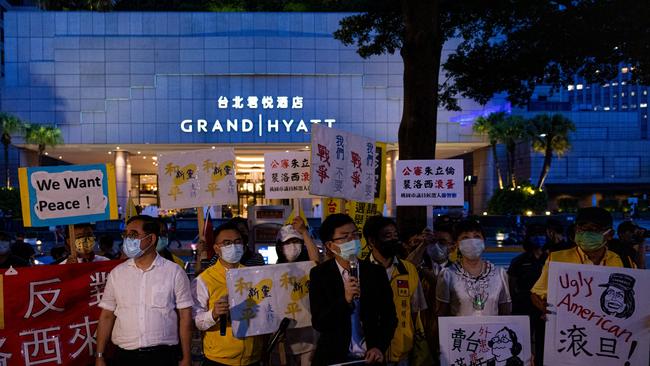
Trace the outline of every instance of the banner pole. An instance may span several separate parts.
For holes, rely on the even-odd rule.
[[[67,263],[77,263],[77,253],[74,244],[75,241],[74,224],[70,224],[69,226],[68,224],[68,231],[69,235],[68,240],[68,244],[70,249],[70,253],[69,257],[72,260],[68,260]]]
[[[199,273],[201,270],[201,261],[205,255],[207,258],[207,252],[205,246],[210,244],[205,243],[205,231],[204,233],[205,225],[205,212],[202,206],[197,208],[197,222],[198,228],[199,242],[204,243],[197,252],[197,256],[195,264],[195,273]]]

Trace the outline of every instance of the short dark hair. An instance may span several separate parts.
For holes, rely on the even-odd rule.
[[[485,234],[483,229],[481,225],[478,221],[474,220],[467,219],[457,223],[454,228],[453,239],[456,242],[462,233],[471,232],[475,231],[480,233],[485,239]]]
[[[390,218],[379,215],[375,215],[368,218],[363,228],[363,236],[367,239],[372,238],[373,240],[377,239],[381,230],[386,227],[392,225],[398,227],[395,221]]]
[[[630,221],[623,221],[622,223],[618,225],[617,231],[619,236],[623,233],[626,233],[635,231],[638,227],[637,225]]]
[[[77,224],[74,224],[75,231],[77,229],[91,228],[89,229],[93,230],[93,225],[89,223],[81,223]],[[66,238],[71,238],[75,235],[69,231],[70,226],[66,226],[65,231]]]
[[[603,208],[599,207],[589,207],[585,208],[582,208],[578,210],[575,221],[577,226],[584,223],[592,223],[598,225],[599,227],[607,229],[612,228],[613,224],[613,219],[611,213]]]
[[[340,227],[350,223],[354,224],[353,220],[348,214],[337,213],[329,216],[323,221],[319,230],[319,234],[322,242],[324,244],[327,242],[332,240],[335,230]]]
[[[159,221],[155,218],[151,216],[145,215],[137,215],[132,217],[127,221],[127,225],[133,222],[138,221],[142,222],[143,230],[146,234],[153,234],[157,236],[155,237],[160,237],[160,226]]]
[[[434,232],[443,232],[448,233],[453,236],[454,230],[453,225],[448,221],[439,221],[441,222],[436,221],[434,225]]]
[[[242,235],[236,223],[232,222],[233,221],[229,221],[215,228],[213,232],[213,237],[216,242],[217,238],[221,232],[225,231],[230,230],[234,231],[240,234],[240,236]],[[214,243],[211,244],[214,245]]]
[[[248,220],[240,216],[236,216],[236,217],[231,218],[227,223],[238,225],[242,224],[246,226],[248,229]]]

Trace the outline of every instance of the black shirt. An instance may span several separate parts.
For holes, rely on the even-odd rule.
[[[510,288],[514,315],[538,315],[531,312],[536,309],[532,304],[530,291],[540,276],[547,257],[544,253],[538,258],[531,252],[526,252],[519,255],[513,259],[507,272],[510,277]]]
[[[4,262],[0,262],[0,268],[5,269],[7,269],[11,266],[15,268],[20,267],[26,267],[31,266],[29,262],[19,257],[14,255],[10,255]]]
[[[618,254],[622,261],[625,268],[632,268],[632,263],[635,263],[635,260],[638,254],[636,250],[633,248],[632,244],[623,242],[619,240],[613,239],[607,243],[608,249],[617,254]]]
[[[17,241],[11,245],[11,250],[12,254],[23,259],[23,260],[28,261],[35,255],[35,251],[32,246],[22,241]]]

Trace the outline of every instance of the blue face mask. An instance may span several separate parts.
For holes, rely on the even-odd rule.
[[[156,250],[159,252],[167,248],[168,244],[168,238],[162,236],[158,238],[157,247],[156,245]]]
[[[352,258],[356,258],[361,249],[361,244],[359,239],[355,239],[357,240],[352,240],[338,245],[341,254],[337,254],[339,257],[347,261]]]
[[[143,255],[148,248],[144,249],[140,249],[141,239],[131,238],[125,238],[123,246],[123,251],[127,257],[132,258],[137,258]]]

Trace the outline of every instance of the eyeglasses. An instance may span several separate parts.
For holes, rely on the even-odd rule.
[[[352,240],[361,239],[362,237],[362,233],[359,231],[356,231],[348,233],[342,235],[345,235],[337,238],[332,238],[332,241]]]
[[[243,244],[243,243],[242,239],[237,239],[233,240],[224,240],[215,244],[220,247],[223,246],[229,246],[235,244]]]

